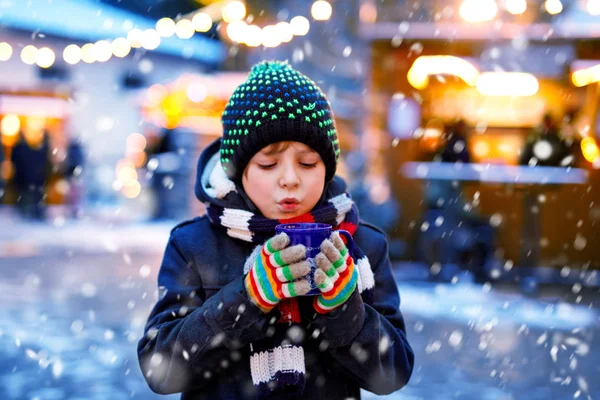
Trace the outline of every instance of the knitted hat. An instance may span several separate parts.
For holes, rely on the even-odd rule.
[[[280,141],[293,141],[302,142],[319,153],[326,167],[326,182],[330,181],[335,174],[339,151],[339,141],[330,105],[324,94],[314,82],[285,62],[265,61],[253,66],[247,80],[236,88],[222,115],[223,135],[221,146],[221,162],[228,177],[239,182],[243,172],[251,158],[264,147]]]

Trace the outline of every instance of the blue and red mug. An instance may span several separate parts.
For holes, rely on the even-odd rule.
[[[277,234],[285,232],[290,239],[290,246],[298,244],[303,244],[306,248],[306,256],[311,265],[311,271],[305,277],[311,286],[311,290],[305,296],[319,295],[320,291],[316,285],[314,280],[314,276],[317,266],[314,259],[320,251],[320,246],[323,241],[331,236],[333,230],[331,225],[322,223],[290,223],[277,225],[275,228]],[[344,230],[336,230],[346,238],[346,245],[351,255],[354,247],[354,243],[350,233]]]

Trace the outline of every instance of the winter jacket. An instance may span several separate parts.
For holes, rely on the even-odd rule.
[[[159,299],[149,316],[144,335],[138,346],[138,356],[143,373],[151,389],[160,394],[183,392],[182,399],[254,399],[255,393],[250,371],[250,344],[266,337],[270,327],[278,317],[277,307],[266,315],[249,300],[243,283],[244,265],[256,245],[231,237],[211,224],[207,217],[203,216],[180,224],[171,232],[158,277]],[[399,308],[400,302],[398,290],[391,269],[386,238],[380,230],[366,223],[360,223],[353,240],[368,256],[376,284],[368,305],[356,290],[346,304],[327,315],[317,314],[313,309],[311,296],[298,298],[304,328],[298,334],[304,337],[306,380],[303,399],[334,399],[360,398],[360,388],[379,394],[389,394],[406,385],[412,373],[414,356],[406,337],[405,324]],[[206,163],[201,157],[199,178]]]

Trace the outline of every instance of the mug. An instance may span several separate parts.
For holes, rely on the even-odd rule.
[[[290,239],[290,246],[301,244],[306,247],[306,256],[311,266],[311,270],[305,277],[311,286],[311,290],[305,296],[319,295],[321,293],[314,280],[314,274],[317,268],[318,268],[314,259],[320,251],[320,246],[323,241],[331,236],[332,232],[332,225],[321,223],[290,223],[288,224],[281,224],[276,226],[275,230],[277,234],[285,232]],[[351,255],[355,244],[354,243],[351,234],[344,230],[338,230],[337,232],[346,237],[346,245]]]

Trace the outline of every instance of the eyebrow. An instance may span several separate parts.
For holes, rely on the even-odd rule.
[[[259,152],[260,153],[267,156],[270,156],[282,153],[288,149],[276,150],[271,149],[271,150],[267,152],[263,151]],[[300,154],[318,154],[315,150],[311,149],[304,149],[306,150],[301,150],[297,152]]]

